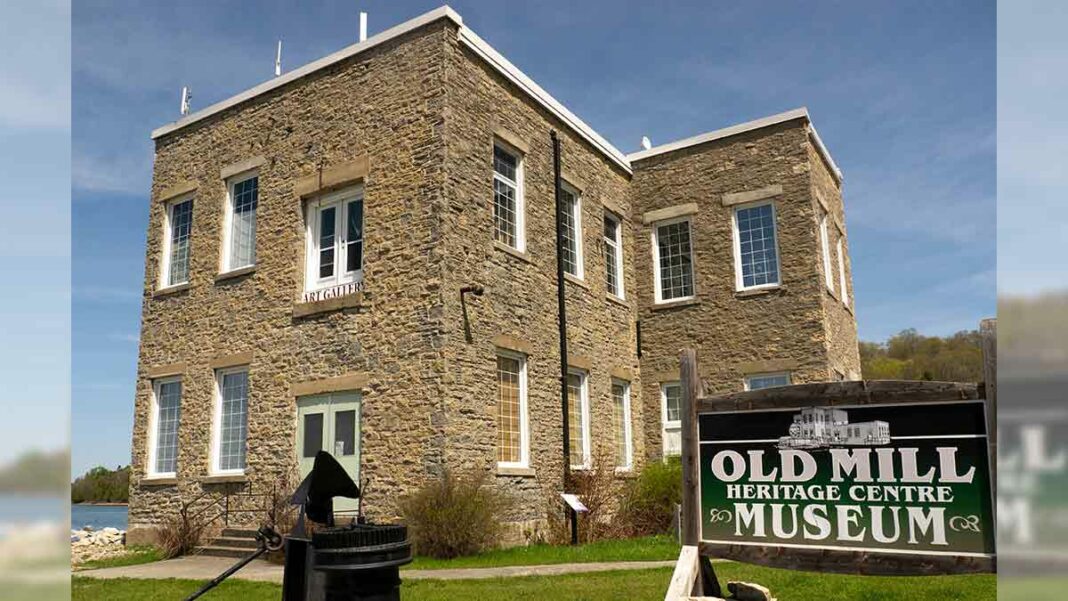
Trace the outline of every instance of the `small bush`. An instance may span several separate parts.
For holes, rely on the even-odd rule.
[[[612,449],[608,447],[599,447],[594,454],[588,469],[570,471],[567,492],[576,494],[588,510],[579,516],[578,537],[580,542],[584,543],[613,538],[620,538],[627,535],[622,523],[617,519],[620,507],[620,484],[615,471],[614,457]],[[569,513],[558,493],[550,496],[549,511],[549,522],[554,531],[552,538],[554,542],[562,543],[570,541]]]
[[[159,531],[159,546],[165,558],[169,559],[185,555],[193,551],[199,544],[208,526],[208,522],[203,518],[203,511],[198,511],[194,509],[191,502],[182,502],[177,514],[169,517],[164,521]]]
[[[500,536],[500,515],[506,504],[505,496],[492,486],[487,471],[474,471],[458,475],[446,471],[442,477],[427,484],[401,502],[401,511],[408,527],[415,553],[445,559],[474,554],[496,545]]]
[[[620,520],[627,527],[629,536],[640,536],[670,533],[677,505],[681,502],[681,489],[682,477],[681,462],[678,457],[669,457],[665,462],[655,461],[648,462],[641,471],[637,479],[630,484],[623,498]]]

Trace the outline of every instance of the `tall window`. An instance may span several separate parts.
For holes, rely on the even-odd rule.
[[[843,237],[839,237],[836,247],[836,251],[838,263],[839,281],[840,296],[843,304],[848,306],[849,302],[847,286]]]
[[[756,390],[775,387],[787,386],[791,385],[790,372],[754,374],[745,377],[745,390]]]
[[[738,290],[775,286],[780,283],[774,207],[770,202],[761,205],[737,208],[734,213],[736,284]]]
[[[690,298],[694,296],[693,271],[690,225],[689,219],[658,224],[653,231],[653,245],[656,255],[654,263],[656,302],[662,302]]]
[[[190,257],[190,241],[193,205],[193,199],[189,198],[171,203],[167,207],[165,225],[166,234],[164,240],[162,285],[166,287],[180,285],[188,282]]]
[[[608,293],[620,298],[624,297],[622,274],[623,270],[622,243],[621,237],[622,231],[620,220],[613,215],[605,212],[603,229],[606,273],[606,286]]]
[[[633,466],[633,456],[629,383],[613,379],[612,384],[613,413],[615,430],[615,464],[617,470],[630,470]]]
[[[494,239],[516,250],[524,251],[522,180],[522,166],[518,153],[507,149],[499,144],[495,144],[493,161],[494,165],[494,203],[493,207],[494,225]]]
[[[181,396],[181,381],[178,377],[155,380],[153,388],[153,404],[152,421],[154,425],[150,445],[150,454],[148,472],[150,476],[161,477],[175,476],[176,472]]]
[[[825,281],[827,289],[833,291],[834,289],[834,281],[830,253],[828,223],[828,215],[824,214],[820,222],[820,234],[823,264],[824,269]]]
[[[527,420],[527,390],[525,356],[500,350],[497,359],[498,417],[497,421],[498,427],[497,462],[500,467],[527,467],[529,463],[529,428]]]
[[[568,400],[570,459],[572,467],[580,469],[588,467],[590,460],[589,415],[587,376],[584,371],[571,371],[568,375]]]
[[[216,472],[226,473],[243,472],[246,466],[246,453],[249,380],[247,367],[218,370],[217,389],[216,423],[217,431],[214,467]]]
[[[254,176],[232,180],[229,186],[229,201],[227,205],[226,252],[224,257],[223,272],[230,271],[254,265],[256,260],[256,215],[258,203],[258,176]]]
[[[662,409],[662,425],[663,455],[668,456],[681,454],[681,384],[677,382],[663,383],[661,387]]]
[[[307,247],[306,290],[310,291],[358,281],[362,281],[364,248],[363,189],[358,187],[329,195],[309,204],[307,219]]]
[[[570,187],[565,185],[561,189],[563,210],[562,219],[563,248],[561,249],[565,273],[569,274],[578,278],[583,278],[582,228],[581,221],[581,204],[579,194]]]

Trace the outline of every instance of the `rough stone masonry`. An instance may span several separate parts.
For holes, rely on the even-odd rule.
[[[678,349],[697,347],[707,391],[739,390],[752,375],[783,374],[793,383],[860,377],[848,258],[832,255],[846,236],[840,176],[803,110],[628,156],[612,149],[466,28],[457,14],[443,7],[290,75],[157,131],[135,402],[129,541],[151,541],[159,524],[187,501],[231,497],[232,507],[260,508],[262,496],[294,474],[310,436],[297,412],[304,402],[341,395],[358,400],[356,471],[366,485],[364,508],[373,519],[394,519],[399,498],[448,470],[483,469],[514,499],[506,515],[511,543],[536,539],[563,476],[551,129],[562,137],[564,179],[578,198],[582,276],[566,278],[569,362],[584,377],[590,457],[615,458],[623,432],[617,391],[628,390],[631,467],[616,473],[621,482],[664,454],[665,386],[678,379]],[[306,296],[309,266],[326,244],[309,221],[309,205],[346,189],[362,189],[362,277],[359,284]],[[732,224],[735,207],[773,203],[779,283],[758,289],[739,290]],[[690,224],[693,295],[682,301],[656,301],[654,232],[664,217]],[[500,394],[497,357],[502,352],[524,360],[526,465],[498,465]],[[509,149],[521,162],[519,225],[526,234],[521,250],[494,240],[494,145]],[[253,264],[223,271],[235,208],[231,183],[243,173],[257,176]],[[177,237],[170,211],[176,200],[192,199],[187,281],[171,286],[162,277]],[[234,427],[221,375],[234,370],[248,373],[243,437],[232,438]],[[622,294],[613,294],[606,285],[605,215],[619,222]],[[244,445],[244,468],[218,470],[221,436]],[[158,453],[168,444],[167,427],[175,431],[173,472],[159,473]],[[161,412],[160,382],[180,382],[180,401]],[[821,223],[827,218],[831,259],[822,258]],[[262,515],[233,512],[230,521],[255,522]],[[480,285],[485,293],[461,299],[460,288]]]

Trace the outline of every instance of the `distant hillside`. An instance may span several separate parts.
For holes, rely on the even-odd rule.
[[[98,465],[75,480],[71,485],[71,503],[127,503],[128,497],[130,466],[119,466],[114,471]]]
[[[914,329],[907,329],[893,336],[884,343],[860,342],[860,349],[863,377],[867,379],[893,379],[976,382],[983,380],[981,339],[978,331],[962,331],[948,337],[926,336],[920,334]]]
[[[70,468],[69,453],[66,449],[48,452],[36,451],[26,453],[10,464],[0,467],[0,493],[53,494],[64,494],[68,485],[68,476]]]

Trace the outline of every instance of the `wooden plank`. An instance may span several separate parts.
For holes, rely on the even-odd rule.
[[[982,342],[984,387],[986,406],[986,414],[988,450],[990,460],[992,465],[996,465],[997,451],[997,344],[996,331],[996,318],[983,319],[980,324],[980,333]],[[997,469],[991,469],[991,479],[992,497],[997,500]],[[997,515],[995,511],[994,516],[995,529],[997,522]]]
[[[772,546],[739,545],[701,542],[699,546],[701,555],[729,559],[771,567],[796,570],[865,575],[934,575],[980,573],[990,573],[995,571],[995,559],[988,557],[970,557],[919,555],[900,553],[871,553],[859,551],[842,551],[811,548],[788,548]]]
[[[699,548],[694,545],[684,545],[681,550],[664,601],[678,601],[690,598],[694,593],[697,576],[699,572]]]
[[[700,507],[698,484],[699,455],[696,402],[702,393],[697,367],[696,352],[692,349],[684,349],[680,354],[681,404],[680,408],[681,418],[681,454],[683,479],[682,500],[682,545],[697,545],[700,538],[700,525],[699,521]]]
[[[883,380],[866,380],[868,381],[823,382],[732,393],[711,397],[699,398],[697,402],[697,413],[703,413],[816,406],[941,402],[956,400],[976,400],[980,398],[980,386],[974,383]]]

